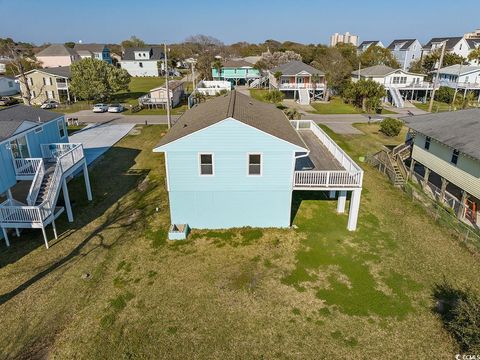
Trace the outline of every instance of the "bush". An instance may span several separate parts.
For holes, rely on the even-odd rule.
[[[435,96],[435,100],[438,101],[450,104],[453,100],[454,95],[455,91],[453,88],[442,86],[436,91]]]
[[[452,335],[456,340],[463,352],[468,353],[480,353],[480,297],[471,291],[466,291],[453,288],[450,284],[445,282],[436,286],[434,290],[434,297],[437,301],[437,310],[441,315],[445,327]]]
[[[386,135],[391,137],[398,136],[402,128],[403,124],[404,123],[400,120],[392,118],[385,118],[380,124],[380,131]]]
[[[284,95],[281,91],[277,90],[274,90],[267,92],[264,97],[266,101],[268,101],[274,103],[278,103],[282,101],[284,99]]]

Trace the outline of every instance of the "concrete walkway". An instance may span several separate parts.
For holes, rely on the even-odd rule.
[[[73,134],[69,138],[71,143],[83,143],[84,150],[87,164],[91,164],[95,160],[103,154],[111,147],[131,131],[135,124],[103,124],[93,124]]]

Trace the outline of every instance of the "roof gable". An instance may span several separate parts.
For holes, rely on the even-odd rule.
[[[193,108],[185,112],[171,129],[161,140],[157,147],[161,147],[189,135],[222,121],[226,119],[231,118],[297,146],[302,148],[306,148],[305,144],[293,128],[283,112],[272,105],[260,102],[235,91],[232,91],[225,95],[217,97]]]
[[[78,54],[72,49],[62,44],[52,44],[38,53],[37,52],[36,57],[51,56],[77,56]]]
[[[319,75],[321,76],[326,74],[322,71],[317,69],[310,65],[304,63],[300,61],[295,60],[278,66],[269,71],[272,73],[279,72],[286,76],[293,76],[302,73],[312,75]]]

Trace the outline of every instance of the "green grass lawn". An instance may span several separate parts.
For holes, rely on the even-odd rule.
[[[341,98],[332,97],[328,103],[311,103],[312,107],[314,107],[316,111],[315,113],[322,114],[358,114],[362,112],[350,104],[345,103]]]
[[[434,101],[432,112],[441,112],[450,111],[450,104],[444,103],[445,102]],[[414,103],[415,106],[420,109],[426,111],[428,111],[429,106],[429,102],[425,103]]]
[[[250,89],[250,96],[255,99],[259,101],[265,102],[269,102],[265,99],[265,96],[268,92],[268,90],[264,89]]]
[[[165,180],[163,155],[151,151],[166,130],[163,126],[139,127],[109,150],[90,170],[94,201],[87,202],[82,178],[76,179],[69,184],[75,219],[71,225],[64,214],[57,222],[60,238],[45,250],[40,230],[24,231],[20,239],[13,237],[11,249],[0,244],[0,330],[4,335],[0,340],[3,358],[74,358],[97,359],[148,358],[186,359],[191,358],[304,358],[373,358],[452,358],[459,350],[443,328],[439,317],[432,312],[434,286],[445,279],[457,285],[480,291],[478,259],[431,219],[421,207],[414,204],[379,173],[366,165],[358,232],[346,231],[347,216],[335,214],[336,203],[315,192],[294,192],[292,220],[296,229],[234,229],[226,231],[193,231],[187,241],[170,243],[165,240],[170,221]],[[378,125],[361,124],[364,135],[341,137],[331,134],[354,158],[373,152],[383,144],[396,144],[403,136],[391,140],[378,132]],[[53,236],[50,227],[47,232],[51,240]]]

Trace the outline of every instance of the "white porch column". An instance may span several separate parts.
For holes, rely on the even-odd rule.
[[[45,229],[43,226],[42,228],[41,228],[44,239],[45,245],[48,250],[49,247],[48,242]]]
[[[65,205],[67,213],[68,220],[69,222],[73,222],[73,217],[69,195],[66,180],[64,179],[62,183],[62,189],[64,197]]]
[[[6,229],[2,227],[3,236],[5,241],[6,246],[9,247],[10,245],[8,237],[7,231]]]
[[[56,228],[55,220],[53,220],[52,223],[53,230],[55,239],[57,240],[58,238],[58,236]]]
[[[357,223],[360,204],[360,200],[361,194],[362,189],[352,190],[352,194],[350,202],[350,206],[348,222],[347,229],[350,231],[355,231],[357,227]]]
[[[83,172],[86,189],[87,195],[87,199],[90,201],[92,201],[92,195],[91,188],[88,171],[88,167],[86,162],[85,160],[83,167]]]
[[[334,199],[336,195],[336,191],[329,191],[328,197],[331,199]]]
[[[341,214],[345,212],[345,208],[346,202],[347,192],[345,191],[340,191],[339,193],[337,205],[337,213]]]

